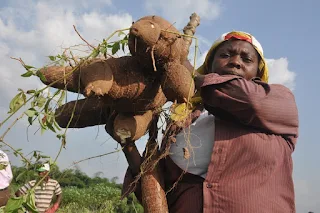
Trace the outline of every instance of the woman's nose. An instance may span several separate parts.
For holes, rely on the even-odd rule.
[[[240,57],[238,56],[234,56],[230,58],[228,64],[228,66],[234,68],[232,67],[237,67],[235,68],[240,69],[241,65],[240,64]]]

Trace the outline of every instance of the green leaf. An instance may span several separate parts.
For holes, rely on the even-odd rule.
[[[36,92],[36,90],[27,90],[26,94],[27,93],[28,94],[32,94]]]
[[[49,106],[49,105],[52,99],[51,99],[47,100],[47,101],[45,105],[44,109],[47,114]]]
[[[25,104],[27,100],[26,101],[26,97],[25,93],[22,93],[22,98],[24,102]]]
[[[47,114],[49,107],[49,105],[51,101],[55,96],[60,95],[58,94],[62,91],[60,89],[56,90],[57,91],[53,94],[52,98],[48,99],[45,105],[44,109]]]
[[[20,76],[25,77],[29,77],[33,75],[34,73],[32,71],[28,71]]]
[[[28,121],[31,126],[33,122],[33,117],[28,117]]]
[[[126,47],[125,43],[120,44],[122,45],[122,50],[124,53],[125,49],[125,45]]]
[[[115,54],[120,48],[120,42],[115,42],[113,45],[112,50],[112,54]]]
[[[14,151],[13,155],[14,154],[17,158],[18,154],[22,154],[22,152],[19,152],[23,149],[16,149],[18,150]]]
[[[104,54],[107,52],[107,48],[105,47],[101,47],[100,50],[101,53]]]
[[[52,119],[49,120],[48,118],[46,121],[46,125],[51,131],[56,132],[50,121]]]
[[[127,44],[128,42],[128,40],[126,39],[124,39],[119,42],[122,44]]]
[[[15,178],[16,180],[17,183],[25,174],[27,170],[26,170],[22,172]]]
[[[119,38],[121,35],[125,35],[126,34],[122,31],[121,30],[118,34]]]
[[[45,127],[41,126],[41,136],[47,129]]]
[[[9,107],[10,109],[8,113],[12,113],[14,112],[25,103],[23,96],[22,97],[23,92],[21,92],[15,96],[11,101],[10,103],[10,107]]]
[[[26,112],[25,110],[25,113],[27,116],[32,118],[32,117],[36,115],[37,111],[33,108],[29,108]]]
[[[64,90],[62,90],[60,97],[58,100],[58,102],[57,102],[59,106],[61,106],[64,99],[65,99],[66,91]]]
[[[91,55],[93,57],[91,58],[96,58],[99,54],[100,53],[99,49],[94,49]]]
[[[34,190],[33,190],[29,191],[29,192],[26,197],[26,208],[28,211],[29,212],[34,213],[38,213],[35,203],[35,194]]]
[[[28,70],[32,68],[36,68],[35,67],[28,65],[24,65],[24,67],[27,71]]]
[[[18,93],[11,101],[9,105],[9,107],[10,111],[7,113],[12,113],[14,111],[14,107],[17,100],[21,95],[21,93]]]
[[[55,61],[56,59],[56,57],[54,56],[48,56],[51,61]]]
[[[38,70],[36,75],[40,78],[41,81],[46,82],[47,81],[45,77],[42,72],[39,71]]]
[[[58,131],[61,131],[61,129],[59,125],[58,124],[55,119],[54,119],[53,123],[55,127]]]
[[[35,93],[34,92],[34,97],[36,97],[36,98],[40,96],[41,93],[39,91]]]
[[[31,107],[35,107],[36,105],[35,106],[36,102],[34,99],[31,103]]]
[[[59,88],[53,95],[53,97],[57,96],[61,91]]]
[[[41,118],[39,117],[38,116],[38,120],[41,126],[41,134],[45,133],[43,132],[47,130],[45,125],[43,123]]]
[[[43,106],[46,102],[46,98],[45,98],[42,96],[41,96],[37,98],[37,105],[39,108],[43,107]]]
[[[23,207],[22,205],[24,201],[24,197],[20,196],[22,197],[10,197],[10,198],[7,203],[5,207],[4,212],[9,213],[15,213],[19,212],[20,209],[23,213]]]

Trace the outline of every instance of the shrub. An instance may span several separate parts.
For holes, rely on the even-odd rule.
[[[129,200],[126,198],[122,200],[120,199],[121,195],[121,190],[113,187],[108,184],[98,184],[85,188],[67,187],[63,189],[63,197],[61,205],[59,212],[85,212],[94,212],[98,213],[102,212],[111,213],[123,213],[140,212],[144,212],[141,206],[133,195],[130,196]]]

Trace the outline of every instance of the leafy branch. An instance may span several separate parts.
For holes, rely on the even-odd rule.
[[[26,168],[36,167],[36,166],[40,161],[44,160],[52,165],[55,164],[62,151],[66,144],[66,138],[67,130],[74,116],[76,105],[74,106],[71,117],[64,132],[60,133],[61,129],[55,119],[55,109],[63,104],[66,97],[66,90],[57,90],[51,95],[49,91],[45,91],[57,82],[65,79],[73,73],[76,69],[85,64],[89,60],[102,56],[106,58],[117,53],[121,49],[125,52],[125,48],[128,44],[128,35],[124,33],[127,29],[117,31],[107,38],[103,39],[102,43],[95,47],[84,40],[74,26],[75,30],[82,40],[86,42],[87,45],[93,49],[90,54],[77,60],[72,51],[71,47],[64,50],[65,51],[61,54],[49,56],[50,64],[58,64],[63,66],[66,62],[71,65],[74,64],[77,66],[72,66],[72,71],[68,73],[60,79],[53,82],[41,89],[32,89],[25,91],[18,89],[18,94],[10,101],[8,114],[10,115],[0,123],[0,128],[22,108],[28,106],[26,110],[8,127],[0,138],[0,142],[4,144],[14,151],[14,156],[20,156],[25,165]],[[61,142],[60,148],[53,162],[50,159],[50,157],[44,155],[39,151],[33,151],[33,154],[30,159],[24,156],[20,149],[16,149],[3,140],[6,135],[20,119],[25,116],[29,117],[28,120],[30,127],[37,120],[40,125],[42,135],[47,129],[57,134],[55,135]],[[24,211],[27,207],[28,211],[34,212],[32,207],[34,206],[34,189],[41,184],[48,174],[38,181],[27,194],[20,198],[13,198],[12,202],[16,210],[20,209]],[[43,68],[38,69],[33,66],[27,64],[20,58],[16,58],[12,57],[12,59],[19,61],[26,71],[20,77],[28,78],[32,76],[37,76],[41,81],[46,81],[45,76],[39,71]],[[116,32],[119,36],[123,36],[123,39],[117,41],[109,42],[109,41]],[[78,91],[77,102],[80,95],[80,85]],[[80,162],[94,158],[93,157],[77,162],[80,163]],[[110,154],[121,151],[118,150],[107,154]],[[108,155],[104,154],[99,157]],[[111,55],[107,52],[113,53]]]

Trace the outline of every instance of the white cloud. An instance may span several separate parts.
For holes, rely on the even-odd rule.
[[[196,68],[198,68],[204,63],[206,56],[208,52],[208,50],[205,51],[200,53],[199,54],[199,50],[197,53],[196,64]],[[194,58],[195,54],[194,52],[194,48],[190,48],[189,54],[188,58],[191,64],[194,65]]]
[[[94,38],[96,40],[102,41],[102,38],[106,38],[107,37],[116,30],[127,28],[131,27],[132,21],[132,16],[126,13],[120,14],[111,14],[107,15],[103,14],[99,14],[95,12],[92,13],[83,15],[81,22],[84,26],[83,25],[82,29],[85,29],[84,34],[84,36],[92,39],[93,42]]]
[[[7,7],[0,8],[0,77],[1,81],[0,88],[0,123],[6,117],[10,100],[18,92],[17,88],[28,89],[40,88],[44,86],[35,76],[27,79],[20,76],[25,71],[18,61],[10,59],[10,57],[22,58],[26,64],[38,67],[45,65],[48,61],[47,56],[61,53],[63,49],[70,46],[84,43],[73,29],[73,25],[75,25],[80,34],[90,43],[95,45],[108,36],[117,29],[127,28],[131,26],[132,18],[130,14],[124,13],[107,13],[103,11],[102,6],[111,6],[111,0],[94,0],[90,1],[82,0],[65,0],[63,4],[56,0],[41,1],[33,0],[25,0],[23,3],[16,1],[9,2]],[[16,134],[8,134],[7,140],[13,143],[13,147],[20,147],[25,150],[34,149],[42,150],[51,155],[56,154],[51,150],[55,150],[60,144],[47,144],[57,140],[53,134],[49,134],[46,139],[34,136],[32,145],[22,143],[26,141],[25,136],[20,134],[25,130],[26,119],[22,119],[12,131],[13,132],[20,128],[20,132]],[[94,156],[97,150],[101,151],[100,145],[94,148],[85,140],[80,136],[82,142],[87,143],[86,146],[78,146],[78,144],[70,142],[71,150],[85,150],[89,149],[93,151],[87,156]],[[124,158],[122,155],[121,167],[111,175],[116,176],[123,175],[126,166]],[[82,158],[77,151],[72,158],[68,157],[69,163],[61,160],[59,165],[63,168],[73,160]],[[97,167],[85,167],[84,172],[96,172]],[[113,155],[109,157],[114,161],[118,161],[118,156]],[[79,138],[75,137],[69,141],[79,142]],[[86,131],[82,129],[79,133],[88,135]],[[109,148],[113,150],[115,142],[114,141],[113,146]],[[64,155],[70,156],[70,151]],[[106,135],[106,131],[100,130],[102,132]],[[46,140],[46,145],[42,142]],[[10,120],[9,122],[4,125],[10,124]],[[97,133],[93,133],[94,137]]]
[[[46,56],[58,54],[62,52],[64,48],[83,43],[73,28],[74,24],[82,36],[90,43],[97,44],[117,29],[128,28],[132,24],[132,19],[131,15],[125,13],[121,14],[111,14],[101,13],[94,11],[84,10],[89,7],[87,1],[80,1],[70,0],[64,1],[63,7],[54,0],[49,1],[27,1],[27,6],[23,4],[16,4],[12,3],[11,7],[3,8],[0,9],[0,75],[1,82],[0,87],[0,96],[4,102],[8,101],[16,93],[18,87],[23,89],[39,87],[42,85],[38,79],[34,78],[25,79],[19,76],[25,71],[18,61],[13,61],[10,57],[22,58],[26,64],[38,67],[45,65],[49,60]],[[28,18],[28,26],[21,25],[20,20],[13,11],[15,10],[33,15]],[[102,5],[110,5],[111,1],[95,0],[89,4]],[[78,9],[86,12],[74,12]]]
[[[268,65],[269,71],[269,83],[277,84],[281,84],[284,85],[290,89],[293,90],[295,86],[295,80],[296,74],[288,69],[288,62],[287,58],[281,58],[277,59],[266,59]]]
[[[181,27],[185,25],[189,21],[189,17],[192,13],[196,12],[202,19],[212,20],[218,17],[221,11],[220,4],[220,0],[200,0],[196,1],[192,0],[161,0],[163,1],[155,0],[146,0],[146,6],[147,10],[151,13],[158,14],[163,14],[163,18],[164,17],[172,22],[176,22],[176,26]]]

